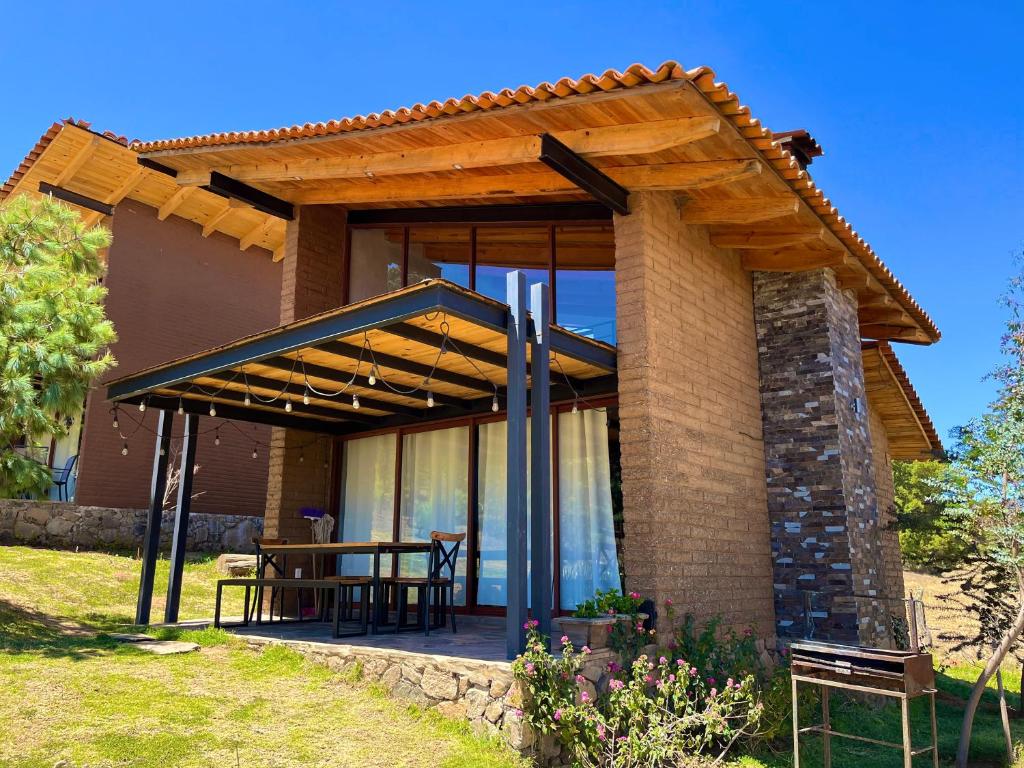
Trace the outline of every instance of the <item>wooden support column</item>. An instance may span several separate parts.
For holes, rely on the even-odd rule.
[[[173,421],[173,411],[161,409],[158,423],[156,445],[151,482],[151,497],[143,547],[143,556],[135,623],[136,625],[149,625],[156,563],[159,549],[163,501],[166,488],[168,462]]]
[[[507,276],[507,302],[510,308],[507,332],[508,379],[507,386],[507,496],[506,500],[507,528],[507,575],[506,642],[507,658],[512,659],[525,649],[525,631],[523,626],[527,618],[527,571],[526,548],[527,515],[526,506],[526,347],[528,332],[525,275],[520,271],[514,271]]]
[[[550,299],[548,286],[541,283],[532,284],[530,305],[534,326],[531,351],[532,370],[531,385],[532,424],[531,429],[531,602],[533,615],[539,622],[539,631],[547,637],[551,637],[552,590],[550,481],[551,477],[550,390]]]
[[[178,621],[179,608],[188,532],[198,434],[199,415],[188,413],[185,417],[183,440],[172,545],[167,597],[165,605],[164,621],[170,623]]]

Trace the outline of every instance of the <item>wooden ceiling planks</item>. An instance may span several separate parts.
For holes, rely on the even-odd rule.
[[[932,459],[942,454],[943,448],[933,425],[906,373],[889,344],[882,342],[865,342],[862,346],[862,355],[865,385],[869,401],[869,407],[883,421],[888,439],[890,453],[893,458],[904,460],[921,460]]]

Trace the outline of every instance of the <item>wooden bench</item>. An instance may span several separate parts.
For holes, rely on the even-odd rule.
[[[307,588],[331,593],[332,625],[332,634],[334,638],[358,636],[367,634],[367,611],[361,611],[359,630],[342,634],[340,630],[342,585],[338,580],[324,579],[299,579],[247,577],[222,579],[217,581],[214,627],[218,628],[230,626],[249,626],[252,616],[249,607],[253,589],[256,589],[256,624],[262,623],[262,602],[263,590],[268,587],[280,593],[283,607],[283,590],[288,589],[297,589],[298,619],[283,619],[283,609],[279,613],[278,623],[302,622],[302,590]],[[224,586],[236,586],[245,588],[245,605],[242,622],[227,625],[221,622],[222,594]],[[326,601],[322,606],[319,618],[322,622],[327,606]],[[270,621],[273,622],[273,606],[270,608]]]

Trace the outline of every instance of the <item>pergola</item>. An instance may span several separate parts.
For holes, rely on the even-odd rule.
[[[551,325],[548,287],[540,283],[530,287],[528,305],[525,275],[516,271],[508,275],[506,304],[437,278],[289,324],[115,380],[107,388],[115,408],[127,403],[160,411],[136,623],[148,624],[174,415],[184,415],[185,423],[165,621],[177,621],[199,420],[204,415],[338,436],[501,410],[507,411],[507,534],[508,564],[507,650],[511,658],[523,648],[527,585],[526,432],[528,409],[546,413],[552,399],[573,401],[616,392],[616,348]],[[531,509],[532,605],[551,605],[550,500],[550,427],[547,419],[536,419],[531,432]],[[549,611],[536,611],[543,632],[549,633]]]

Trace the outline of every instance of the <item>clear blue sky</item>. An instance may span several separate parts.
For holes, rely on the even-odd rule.
[[[816,181],[937,322],[945,336],[937,346],[897,348],[941,433],[981,412],[993,391],[981,378],[995,364],[1003,314],[996,301],[1024,243],[1024,89],[1020,48],[1024,35],[1024,2],[953,3],[813,3],[641,2],[535,3],[519,0],[513,3],[251,2],[233,4],[9,3],[0,4],[0,26],[5,32],[0,61],[5,77],[0,135],[0,175],[10,173],[53,119],[71,115],[132,138],[154,139],[222,130],[265,128],[377,111],[424,101],[642,63],[652,67],[669,58],[691,67],[710,65],[768,127],[777,130],[807,127],[827,151],[811,168]]]

